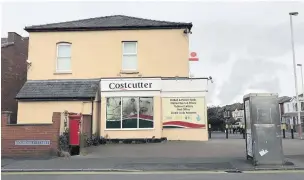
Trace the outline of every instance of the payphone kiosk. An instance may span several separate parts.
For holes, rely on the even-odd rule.
[[[251,159],[255,166],[262,165],[284,165],[284,158],[282,146],[281,126],[280,119],[278,99],[278,94],[264,93],[252,93],[244,96],[243,99],[244,103],[244,107],[246,138],[246,153],[247,159]]]

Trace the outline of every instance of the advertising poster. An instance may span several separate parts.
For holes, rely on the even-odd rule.
[[[175,97],[177,98],[162,98],[163,115],[162,120],[163,118],[163,128],[206,128],[206,122],[205,115],[206,111],[205,106],[205,102],[204,98],[179,98]]]
[[[246,125],[247,133],[251,133],[251,118],[250,113],[249,100],[246,100],[245,103],[245,110],[246,118],[245,116],[246,120]]]
[[[249,100],[246,100],[245,103],[245,110],[246,118],[245,116],[246,120],[246,133],[247,149],[247,155],[251,156],[252,157],[253,155],[252,142],[251,125],[251,117],[250,113]]]

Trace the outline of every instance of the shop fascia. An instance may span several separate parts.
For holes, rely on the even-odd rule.
[[[137,79],[133,78],[135,79],[102,79],[100,84],[101,90],[102,91],[122,91],[126,90],[137,91],[160,91],[161,89],[161,80],[160,78],[156,79]]]
[[[207,78],[186,79],[170,78],[163,79],[159,78],[133,78],[131,79],[101,79],[100,85],[101,89],[102,92],[125,91],[198,91],[207,92]]]

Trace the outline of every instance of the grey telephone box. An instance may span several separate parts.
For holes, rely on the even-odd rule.
[[[252,93],[244,96],[243,98],[244,104],[244,108],[246,136],[246,153],[247,159],[251,159],[255,166],[260,165],[284,165],[284,158],[282,146],[282,142],[281,129],[279,109],[278,98],[278,94],[260,93]]]

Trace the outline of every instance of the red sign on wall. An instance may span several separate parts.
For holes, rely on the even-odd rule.
[[[191,52],[190,54],[189,61],[197,61],[200,59],[197,57],[197,53],[195,52]]]

